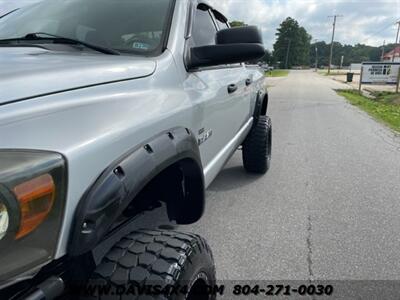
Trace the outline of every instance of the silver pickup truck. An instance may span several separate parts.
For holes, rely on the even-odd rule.
[[[244,167],[247,171],[262,174],[268,170],[271,156],[271,122],[267,115],[268,97],[264,85],[264,74],[259,68],[246,66],[243,62],[260,59],[265,53],[260,34],[256,27],[230,28],[225,16],[201,0],[46,0],[0,16],[0,299],[74,299],[78,297],[105,296],[118,300],[128,289],[114,291],[100,288],[118,288],[133,284],[146,284],[147,290],[142,294],[129,291],[132,295],[175,299],[212,299],[216,296],[205,291],[216,282],[215,268],[211,252],[205,240],[194,234],[172,231],[177,225],[194,223],[202,216],[205,205],[205,190],[237,149],[242,147]]]

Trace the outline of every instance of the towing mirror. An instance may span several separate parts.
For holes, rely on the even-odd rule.
[[[201,67],[218,66],[216,65],[239,63],[247,61],[254,60],[261,58],[265,55],[265,50],[260,32],[256,26],[248,26],[246,27],[240,27],[221,30],[216,35],[216,45],[196,47],[190,49],[187,65],[188,69],[195,69]]]

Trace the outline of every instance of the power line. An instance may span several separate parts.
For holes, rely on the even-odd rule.
[[[393,26],[393,23],[391,22],[375,32],[369,35],[368,37],[361,41],[361,43],[368,41],[369,39],[373,37],[390,27]]]
[[[333,23],[332,37],[330,51],[329,63],[328,70],[328,74],[330,74],[331,66],[332,62],[333,50],[333,45],[335,32],[336,22],[338,17],[344,17],[341,15],[335,15],[333,16],[329,16],[330,18],[333,17],[334,20]]]

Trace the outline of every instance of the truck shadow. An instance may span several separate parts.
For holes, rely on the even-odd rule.
[[[239,166],[225,167],[219,174],[214,181],[207,189],[214,192],[222,191],[226,191],[238,189],[245,186],[250,184],[262,178],[262,175],[257,175],[251,174],[246,172],[242,165]]]

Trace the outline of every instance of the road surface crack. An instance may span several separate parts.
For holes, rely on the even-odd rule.
[[[310,215],[308,215],[307,234],[307,240],[306,238],[307,244],[307,251],[308,249],[307,255],[307,259],[309,280],[311,283],[314,279],[313,269],[312,252],[312,220]]]

